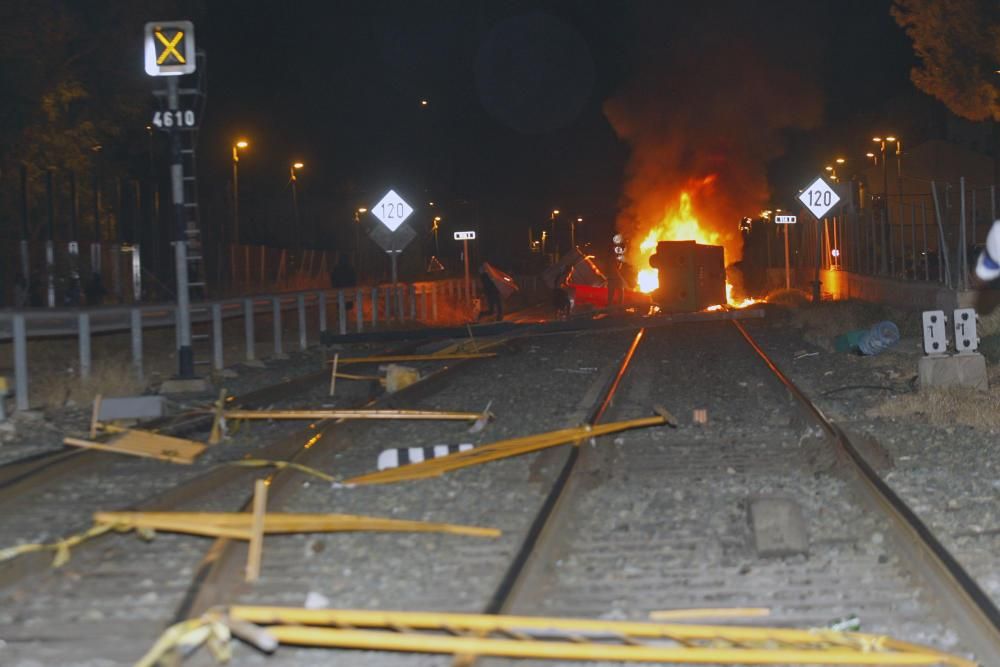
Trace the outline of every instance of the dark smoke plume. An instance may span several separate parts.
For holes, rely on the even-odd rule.
[[[619,136],[631,146],[617,227],[633,239],[635,248],[644,233],[660,221],[668,210],[677,208],[681,191],[689,191],[699,223],[721,234],[728,262],[739,258],[738,222],[742,216],[755,214],[767,205],[770,196],[766,171],[767,162],[783,152],[783,132],[791,128],[811,128],[820,121],[822,101],[816,78],[822,75],[809,64],[817,60],[801,3],[703,2],[696,6],[659,2],[636,6],[636,25],[631,57],[634,74],[618,94],[605,103],[604,111]]]

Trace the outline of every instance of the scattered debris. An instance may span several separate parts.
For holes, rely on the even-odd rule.
[[[435,532],[478,537],[497,537],[502,533],[496,529],[452,524],[392,519],[344,514],[266,513],[263,520],[262,534],[317,533],[366,531],[389,532]],[[109,524],[119,530],[140,530],[184,533],[203,536],[250,540],[252,533],[254,514],[242,512],[98,512],[93,516],[96,524]]]
[[[304,604],[304,608],[309,609],[322,609],[330,607],[330,602],[329,598],[322,594],[314,591],[308,591]]]
[[[701,425],[706,425],[708,421],[707,409],[702,408],[693,410],[692,420],[694,424]]]
[[[306,409],[251,410],[247,409],[223,410],[217,406],[214,410],[215,416],[209,443],[216,444],[226,434],[228,420],[312,420],[333,419],[346,420],[351,419],[400,420],[425,420],[470,421],[477,423],[483,420],[489,421],[494,416],[487,410],[481,413],[469,412],[422,410],[356,409],[338,409],[334,408]]]
[[[449,352],[451,353],[390,355],[338,359],[340,365],[364,363],[414,362],[421,361],[444,361],[495,357],[497,353],[487,352],[476,352],[472,353],[458,352]]]
[[[474,446],[470,443],[463,443],[455,445],[449,445],[445,444],[421,447],[395,448],[383,450],[379,455],[377,461],[378,470],[383,470],[425,461],[446,456],[453,453],[471,450]]]
[[[866,356],[876,355],[895,345],[900,340],[900,333],[896,324],[890,321],[881,321],[867,329],[854,330],[841,335],[834,339],[834,349],[838,352],[857,352]]]
[[[258,459],[243,459],[241,460],[228,462],[228,465],[255,468],[269,467],[274,467],[278,469],[292,468],[309,475],[331,482],[335,481],[334,477],[317,469],[297,463],[278,460]]]
[[[768,617],[771,609],[764,607],[749,607],[747,608],[706,608],[678,609],[654,611],[649,613],[650,620],[659,621],[688,620],[697,620],[709,618],[717,619],[728,618],[751,618]]]
[[[139,665],[149,666],[184,639],[189,647],[196,627],[202,628],[201,641],[217,642],[212,653],[219,653],[218,639],[235,636],[266,652],[273,652],[280,645],[289,645],[431,654],[581,661],[738,664],[849,664],[853,665],[936,664],[954,667],[976,667],[973,661],[928,647],[870,634],[748,626],[712,626],[588,619],[446,613],[441,612],[286,608],[235,605],[210,611],[198,619],[199,627],[188,620],[169,629]]]
[[[820,352],[802,352],[795,355],[794,359],[797,360],[809,357],[815,356],[819,356]]]
[[[420,372],[415,368],[393,364],[389,364],[386,368],[385,388],[388,393],[394,393],[420,381],[421,377]]]
[[[95,438],[103,423],[125,420],[135,421],[142,419],[160,418],[165,414],[166,400],[163,396],[153,396],[104,397],[100,394],[96,394],[93,403],[90,431],[90,437]]]
[[[832,621],[826,626],[826,629],[841,632],[845,632],[850,631],[855,632],[861,630],[861,622],[857,615],[852,614],[846,617]]]
[[[259,579],[262,556],[268,485],[268,481],[263,479],[255,480],[251,519],[247,562],[245,572],[245,580],[250,583],[255,582]]]
[[[398,482],[437,476],[449,471],[500,459],[516,456],[563,444],[574,443],[603,435],[636,428],[668,424],[675,425],[676,421],[665,409],[658,408],[659,415],[655,416],[591,426],[581,426],[504,440],[480,446],[468,451],[455,453],[442,457],[398,468],[371,473],[346,480],[343,484],[347,485]]]
[[[122,429],[105,441],[99,441],[68,437],[63,439],[64,444],[80,447],[161,460],[182,464],[190,464],[207,449],[204,444],[190,440],[173,437],[136,429]]]
[[[252,535],[254,515],[246,512],[229,513],[221,512],[118,512],[95,512],[93,526],[89,529],[52,543],[31,543],[0,549],[0,563],[27,553],[50,550],[57,552],[52,567],[60,567],[70,560],[70,549],[83,542],[111,531],[124,532],[135,531],[145,539],[154,539],[156,531],[188,534],[208,537],[250,540]],[[263,515],[262,534],[319,533],[371,531],[376,532],[433,532],[476,537],[499,537],[502,533],[498,529],[474,526],[340,514],[272,513]]]
[[[481,414],[467,431],[471,434],[476,434],[484,430],[486,425],[495,418],[495,416],[490,410],[493,401],[489,401]]]

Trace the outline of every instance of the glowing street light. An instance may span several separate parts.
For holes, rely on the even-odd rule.
[[[290,165],[290,179],[292,190],[295,227],[296,243],[297,248],[301,246],[300,231],[300,218],[297,194],[297,171],[303,169],[304,163],[297,161]]]
[[[239,205],[239,184],[238,173],[239,151],[248,148],[249,144],[247,140],[243,139],[239,139],[232,145],[233,183],[233,219],[234,223],[233,230],[233,240],[236,244],[240,244]]]

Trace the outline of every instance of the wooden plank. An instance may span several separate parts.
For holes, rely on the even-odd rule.
[[[249,541],[249,545],[245,579],[249,582],[256,582],[259,578],[261,565],[265,519],[267,498],[268,482],[262,478],[255,481],[252,520]]]
[[[340,359],[338,364],[380,363],[410,361],[441,361],[484,358],[495,357],[497,353],[489,353],[480,352],[476,353],[423,354],[384,355],[380,356],[363,357]]]
[[[262,531],[266,534],[321,532],[375,531],[384,532],[433,532],[480,537],[498,537],[502,532],[493,528],[442,523],[404,520],[344,514],[268,513],[264,516]],[[200,535],[232,537],[236,539],[249,539],[253,516],[247,512],[225,513],[199,512],[97,512],[94,516],[95,523],[160,530],[166,532],[182,532]]]
[[[230,410],[223,413],[225,418],[234,420],[245,419],[389,419],[416,420],[445,420],[474,421],[480,418],[483,413],[469,412],[457,412],[426,410],[377,410],[355,409],[299,409],[297,410]]]
[[[669,418],[662,415],[597,425],[576,427],[499,441],[442,457],[363,475],[346,480],[347,485],[397,482],[437,476],[449,471],[500,459],[528,453],[554,446],[570,443],[626,430],[669,423]]]
[[[68,445],[161,460],[183,464],[191,464],[207,448],[203,444],[189,440],[171,437],[140,430],[125,430],[122,434],[106,442],[99,442],[70,437],[66,437],[63,442]]]

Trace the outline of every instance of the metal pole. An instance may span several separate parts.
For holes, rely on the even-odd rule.
[[[298,322],[298,327],[300,350],[306,350],[308,346],[306,323],[306,319],[305,298],[303,294],[298,294],[296,299]]]
[[[55,213],[54,206],[54,170],[50,168],[46,170],[47,219],[45,251],[46,268],[47,304],[50,308],[55,307],[54,244]]]
[[[16,409],[20,411],[27,411],[29,407],[26,323],[24,314],[14,313],[13,320],[14,356]]]
[[[820,281],[820,273],[822,258],[822,245],[823,239],[820,230],[821,220],[817,219],[815,227],[816,244],[814,280],[812,283],[812,298],[813,302],[817,303],[821,300]]]
[[[279,359],[283,357],[282,334],[282,324],[281,301],[280,297],[272,297],[272,304],[273,332],[274,356]]]
[[[91,372],[91,342],[90,315],[86,311],[78,314],[78,345],[80,369],[80,378],[84,380],[89,379]]]
[[[232,149],[233,165],[233,216],[234,222],[232,242],[238,245],[240,241],[239,208],[239,192],[238,169],[238,148],[234,145]]]
[[[940,274],[943,259],[943,268],[946,286],[951,289],[952,281],[950,267],[950,262],[947,243],[944,232],[939,198],[937,193],[936,184],[932,179],[931,185],[932,193],[935,209],[935,216],[939,234],[939,272]]]
[[[340,289],[337,293],[338,330],[341,335],[346,335],[347,331],[347,323],[346,300],[344,290]]]
[[[140,309],[136,308],[132,308],[130,312],[130,326],[131,338],[132,358],[134,369],[139,380],[143,380],[143,363],[142,330],[142,313]]]
[[[968,273],[966,239],[966,204],[965,181],[964,176],[960,176],[960,221],[958,259],[957,265],[961,273],[958,285],[960,289],[967,289],[968,285]]]
[[[28,169],[27,164],[23,163],[20,166],[21,194],[21,236],[20,247],[22,276],[26,293],[30,295],[30,285],[31,281],[29,251],[29,240],[30,236],[29,223],[28,180]]]
[[[183,166],[179,131],[175,128],[170,130],[172,196],[175,212],[175,261],[177,304],[179,334],[178,349],[178,375],[182,378],[194,378],[194,365],[191,334],[186,227],[184,204]],[[179,110],[178,77],[167,77],[168,101],[168,110],[173,111]]]
[[[356,289],[355,309],[356,327],[357,332],[362,332],[364,327],[363,314],[363,307],[364,293],[360,287]]]
[[[317,301],[318,323],[320,335],[327,330],[327,306],[326,293],[322,292],[317,292]]]
[[[243,302],[244,317],[245,343],[246,350],[245,355],[247,361],[251,361],[255,360],[255,338],[254,315],[254,301],[250,298],[245,298]]]
[[[922,234],[924,258],[924,268],[925,280],[929,282],[929,250],[927,234],[926,205],[925,199],[921,198],[922,228]]]
[[[464,270],[465,282],[465,290],[467,306],[471,306],[471,286],[469,264],[468,243],[467,239],[463,241]]]
[[[790,258],[789,249],[789,224],[784,224],[784,247],[785,269],[785,279],[786,289],[790,289],[790,263],[789,256]]]
[[[224,366],[223,343],[223,334],[221,304],[215,303],[211,305],[212,329],[213,359],[213,368],[216,370],[222,370]]]
[[[396,250],[390,250],[389,252],[391,260],[391,268],[392,288],[394,293],[398,289],[397,266],[397,256],[400,251]],[[386,303],[386,316],[387,322],[391,315],[393,299],[387,296]]]

